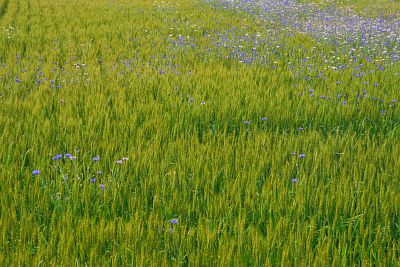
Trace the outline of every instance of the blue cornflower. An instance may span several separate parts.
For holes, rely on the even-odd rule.
[[[104,184],[101,184],[99,185],[100,189],[104,191],[105,189],[105,188]]]
[[[250,123],[250,121],[245,120],[244,123],[245,125],[249,125]]]
[[[53,158],[52,156],[52,160],[58,160],[62,158],[64,156],[62,154],[59,154],[55,155]]]
[[[267,121],[267,119],[268,118],[264,117],[260,119],[263,121]]]
[[[68,153],[64,155],[66,156],[65,157],[72,160],[75,159],[76,159],[76,157]]]
[[[33,170],[32,173],[32,175],[39,175],[40,174],[40,170]]]
[[[100,157],[98,155],[94,157],[91,159],[96,162],[100,160]]]
[[[178,219],[176,218],[174,218],[169,221],[171,224],[178,224]]]
[[[95,183],[96,179],[95,178],[91,178],[90,181],[91,183]]]
[[[305,154],[301,154],[300,153],[299,158],[305,158],[306,155]]]
[[[299,127],[298,129],[299,131],[303,131],[305,129],[303,127]]]
[[[292,183],[296,183],[297,181],[297,179],[296,178],[292,178],[291,181]]]

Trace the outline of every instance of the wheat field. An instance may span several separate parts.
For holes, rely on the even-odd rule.
[[[400,64],[398,60],[400,48],[400,2],[390,1],[200,0],[153,1],[136,0],[0,0],[0,266],[396,266],[400,265],[400,128]]]

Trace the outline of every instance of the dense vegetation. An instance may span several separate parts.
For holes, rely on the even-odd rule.
[[[209,0],[205,1],[51,0],[0,0],[0,266],[140,265],[145,266],[181,265],[208,266],[303,266],[400,265],[400,114],[397,101],[400,97],[400,65],[398,61],[400,43],[399,2],[379,1],[384,14],[365,1],[350,2],[256,0],[246,1]]]

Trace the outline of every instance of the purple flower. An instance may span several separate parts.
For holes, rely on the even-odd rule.
[[[178,224],[178,219],[176,218],[174,218],[169,221],[171,224]]]
[[[303,131],[305,129],[303,127],[299,127],[298,129],[299,131]]]
[[[386,110],[382,110],[381,113],[383,116],[386,112]]]
[[[17,84],[18,83],[21,83],[23,81],[19,79],[16,79]]]
[[[374,83],[375,88],[376,87],[380,85],[378,83]]]
[[[68,153],[64,155],[66,156],[65,157],[72,160],[75,159],[76,159],[76,157]]]
[[[201,105],[205,105],[207,103],[203,101],[202,100]]]
[[[40,170],[33,170],[32,173],[32,175],[39,175],[40,174]]]
[[[301,154],[300,153],[299,158],[305,158],[306,155],[305,154]]]
[[[392,103],[397,103],[397,101],[398,100],[394,99],[393,98]]]
[[[99,185],[100,189],[104,191],[105,189],[105,188],[104,184],[101,184]]]
[[[267,119],[268,118],[264,117],[260,119],[263,121],[267,121]]]
[[[98,155],[94,157],[91,159],[96,162],[100,160],[100,157]]]
[[[173,228],[171,226],[169,230],[170,234],[174,233],[173,232]]]
[[[291,181],[292,183],[296,183],[297,181],[297,179],[296,178],[292,178]]]
[[[244,123],[245,125],[249,125],[250,123],[250,121],[245,120]]]
[[[52,156],[52,160],[58,160],[62,158],[64,156],[61,154],[59,154],[57,155],[53,157]]]
[[[121,160],[117,160],[116,163],[118,164],[122,164],[124,162]]]
[[[345,101],[344,99],[342,102],[343,105],[346,105],[347,103],[346,99]]]
[[[90,181],[90,183],[95,183],[96,179],[95,178],[91,178]],[[103,188],[103,190],[104,190],[104,189]]]

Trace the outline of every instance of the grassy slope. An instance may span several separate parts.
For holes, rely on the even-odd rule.
[[[315,41],[303,36],[286,37],[282,42],[293,47],[303,46],[303,50],[294,49],[285,59],[280,58],[277,69],[243,65],[203,52],[209,41],[200,38],[205,31],[237,26],[244,32],[257,32],[259,25],[249,17],[236,16],[227,11],[218,11],[182,0],[172,8],[165,4],[156,5],[148,1],[99,1],[91,3],[81,0],[68,1],[20,0],[10,2],[0,25],[13,28],[3,32],[0,41],[0,60],[8,65],[1,69],[0,142],[1,167],[0,180],[0,261],[6,265],[28,264],[63,265],[112,263],[116,265],[136,264],[157,266],[177,263],[199,265],[242,265],[285,264],[301,265],[392,264],[399,263],[399,224],[400,219],[399,148],[398,112],[391,111],[385,116],[380,115],[381,105],[368,102],[346,106],[297,97],[298,92],[307,90],[308,84],[300,82],[295,89],[293,75],[286,71],[285,61],[311,53]],[[338,78],[361,90],[361,82],[353,81],[349,70],[339,74],[327,72],[328,79],[312,84],[318,93],[335,96],[345,90],[335,84]],[[383,87],[373,93],[386,100],[398,96],[396,67],[370,76],[369,83],[380,82]],[[165,36],[178,34],[196,36],[197,47],[172,49]],[[75,161],[51,161],[52,155],[70,152],[78,157]],[[39,87],[36,82],[38,68],[61,89],[50,88],[50,82],[43,80]],[[168,219],[179,217],[179,223],[170,235]],[[183,74],[157,74],[158,69],[175,69]],[[99,170],[103,171],[94,185],[88,181]],[[132,58],[133,72],[120,63]],[[8,73],[23,80],[19,83],[5,78]],[[123,157],[130,157],[122,166],[114,162]],[[31,176],[32,169],[41,169],[41,175]],[[98,164],[90,159],[96,155],[101,155]],[[295,185],[289,182],[294,176],[299,180]],[[98,188],[100,182],[106,186],[104,192]],[[307,158],[299,159],[298,153],[305,153]],[[305,127],[306,131],[298,132],[297,127]],[[259,120],[264,116],[268,117],[267,123]],[[244,120],[252,121],[250,125],[243,125]],[[321,52],[330,48],[320,45]]]

